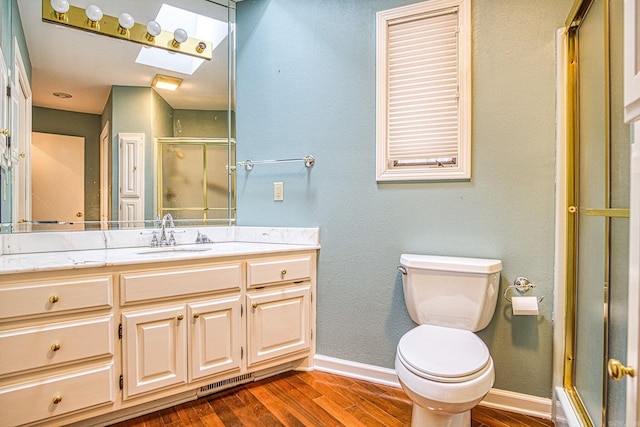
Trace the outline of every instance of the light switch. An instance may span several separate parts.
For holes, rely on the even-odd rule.
[[[284,199],[284,186],[283,182],[274,182],[274,201],[283,201]]]

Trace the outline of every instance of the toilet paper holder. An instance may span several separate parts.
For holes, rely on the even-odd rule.
[[[517,290],[521,294],[526,292],[530,290],[536,286],[535,284],[531,282],[525,277],[520,277],[516,278],[513,285],[507,287],[503,294],[503,296],[509,303],[513,303],[510,294],[509,296],[511,290],[513,289]],[[544,300],[544,296],[538,298],[538,303],[540,303]]]

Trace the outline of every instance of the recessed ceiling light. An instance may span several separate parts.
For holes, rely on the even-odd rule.
[[[72,95],[68,93],[62,92],[54,92],[53,95],[59,98],[64,99],[72,98]]]
[[[176,90],[183,80],[179,78],[157,74],[154,78],[151,85],[154,88],[167,90],[174,91]]]

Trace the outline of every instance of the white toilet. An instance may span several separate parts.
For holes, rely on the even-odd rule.
[[[420,325],[405,334],[399,341],[395,362],[395,369],[403,389],[413,401],[412,426],[446,427],[471,426],[471,411],[488,393],[494,382],[494,365],[488,349],[482,340],[473,333],[486,327],[494,314],[499,288],[499,281],[502,264],[500,260],[403,254],[400,259],[406,305],[411,318]]]

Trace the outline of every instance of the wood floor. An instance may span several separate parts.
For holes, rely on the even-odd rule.
[[[311,372],[290,372],[259,381],[239,386],[174,407],[113,425],[119,427],[239,426],[345,426],[349,427],[372,426],[389,427],[410,425],[411,411],[411,402],[401,389],[394,388],[315,371]],[[484,407],[478,407],[472,411],[472,427],[533,427],[554,426],[551,421],[491,409]]]

